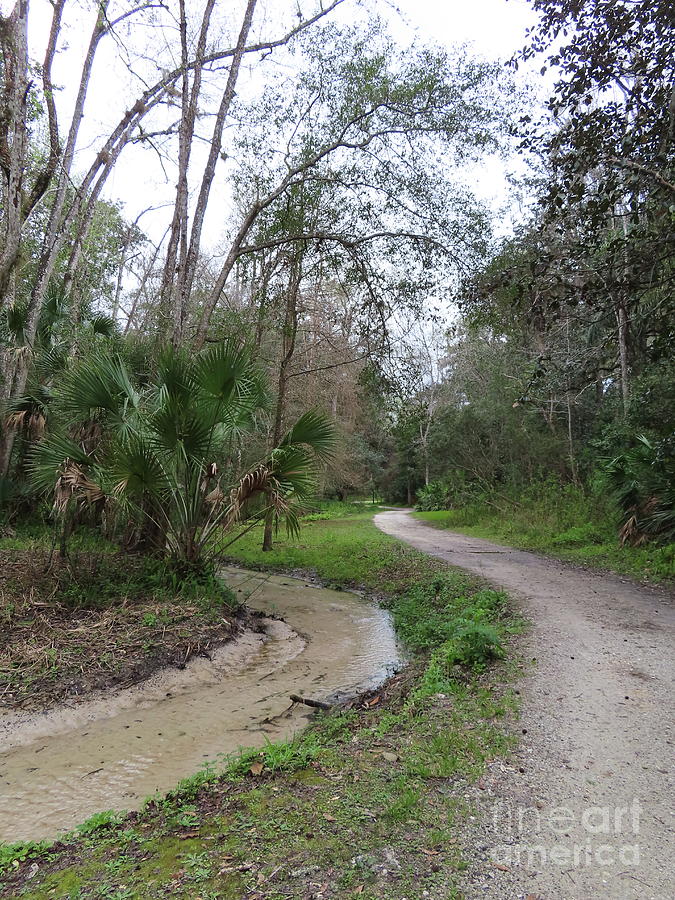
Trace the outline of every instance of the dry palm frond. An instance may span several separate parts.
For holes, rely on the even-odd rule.
[[[221,505],[225,498],[225,495],[218,483],[204,498],[206,503],[213,507]]]
[[[637,517],[635,514],[631,514],[626,520],[621,527],[619,533],[620,542],[622,546],[628,544],[636,547],[640,540],[640,534]]]
[[[624,523],[619,532],[621,546],[628,544],[634,547],[639,547],[650,539],[649,523],[650,519],[661,506],[661,502],[658,497],[652,496],[633,509],[632,513]]]
[[[54,488],[54,509],[57,514],[62,515],[71,499],[77,499],[84,500],[88,503],[94,503],[104,499],[104,495],[99,486],[93,483],[86,475],[81,466],[67,458],[64,462]]]
[[[19,410],[7,416],[6,421],[6,426],[11,429],[17,429],[22,428],[28,415],[27,410]]]
[[[206,465],[203,477],[200,486],[205,502],[212,506],[220,505],[224,499],[225,495],[220,486],[220,480],[209,490],[211,483],[218,475],[218,468],[216,462]]]
[[[33,409],[19,409],[8,415],[6,419],[6,426],[10,429],[20,429],[25,428],[33,441],[38,441],[43,437],[46,427],[46,417],[43,412]]]
[[[271,494],[276,486],[276,482],[273,478],[270,468],[266,464],[261,464],[254,469],[244,475],[237,486],[231,490],[229,500],[229,506],[225,524],[228,527],[240,520],[244,508],[249,500],[254,496],[261,493]]]
[[[7,352],[12,354],[18,363],[28,363],[33,355],[33,349],[28,345],[21,345],[16,347],[10,348]]]
[[[79,427],[74,436],[75,441],[79,444],[86,453],[90,453],[96,449],[101,442],[103,431],[101,423],[94,420],[90,419]]]
[[[41,412],[35,411],[28,417],[27,428],[33,442],[40,440],[44,435],[47,423],[46,416]]]

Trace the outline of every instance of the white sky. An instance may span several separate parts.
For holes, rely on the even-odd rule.
[[[480,54],[493,58],[507,58],[524,44],[525,29],[536,21],[532,7],[524,0],[455,0],[398,0],[396,6],[420,36],[447,46],[458,43],[471,42]]]
[[[374,6],[390,24],[392,33],[405,44],[414,36],[421,42],[435,42],[443,46],[468,42],[478,55],[505,60],[524,44],[526,28],[536,22],[531,6],[524,0],[381,0],[365,0],[367,5]],[[129,106],[129,98],[142,89],[119,64],[117,48],[109,37],[100,46],[91,83],[79,145],[77,168],[84,169],[100,144],[100,136],[106,134]],[[155,155],[145,149],[127,147],[107,183],[105,197],[123,201],[126,216],[131,219],[148,206],[172,203],[175,175],[169,166],[165,175]],[[57,96],[63,123],[67,123],[69,110],[73,102],[81,60],[93,19],[94,4],[88,0],[75,1],[64,39],[68,45],[56,58],[53,79],[61,88]],[[480,196],[496,205],[505,204],[507,197],[505,172],[519,163],[490,159],[476,173],[475,186]],[[297,6],[290,0],[260,0],[253,31],[256,36],[280,33],[273,21]],[[36,57],[41,58],[51,13],[47,0],[33,0],[31,7],[31,41]],[[204,245],[217,245],[226,218],[222,193],[218,212],[213,197],[204,235]],[[240,0],[219,0],[223,31],[239,28],[241,4]],[[155,241],[161,236],[168,220],[169,209],[147,214],[141,224]],[[158,78],[157,66],[153,69],[153,41],[158,41],[157,56],[163,49],[160,33],[149,33],[140,39],[146,42],[148,71],[153,82]],[[339,19],[350,22],[357,0],[349,0],[340,9]],[[188,7],[200,12],[204,2],[189,0]],[[0,0],[0,7],[5,14],[11,5],[7,0]],[[197,165],[204,150],[202,145],[194,154]],[[135,32],[132,39],[136,45],[138,36]]]

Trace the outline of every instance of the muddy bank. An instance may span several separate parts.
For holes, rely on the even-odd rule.
[[[194,660],[182,671],[160,672],[146,684],[59,709],[43,716],[10,714],[0,718],[0,839],[7,841],[53,837],[102,809],[138,809],[144,798],[156,791],[164,792],[219,754],[289,736],[308,721],[310,709],[289,704],[291,692],[322,699],[349,695],[379,684],[402,662],[388,613],[353,594],[325,590],[293,578],[229,569],[225,573],[230,585],[250,607],[284,619],[263,618],[264,634],[245,634],[209,659]]]
[[[126,687],[142,682],[157,671],[167,667],[182,667],[194,657],[206,656],[245,630],[257,628],[248,615],[236,609],[231,597],[216,581],[186,596],[178,596],[170,581],[162,574],[158,562],[144,557],[111,553],[84,553],[75,555],[67,564],[50,566],[50,554],[43,550],[0,550],[0,710],[45,710],[59,703],[91,696],[98,691]]]

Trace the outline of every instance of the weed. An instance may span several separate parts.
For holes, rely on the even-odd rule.
[[[122,820],[123,815],[113,810],[106,810],[93,815],[84,822],[77,826],[76,830],[80,835],[84,836],[92,834],[100,829],[107,828],[117,824]]]
[[[308,733],[292,740],[280,742],[272,742],[268,740],[262,750],[250,749],[243,750],[238,754],[223,757],[227,773],[232,776],[240,776],[248,774],[253,766],[257,763],[262,765],[262,770],[271,774],[280,773],[292,773],[305,768],[317,757],[323,747],[315,731]]]
[[[0,843],[0,875],[19,867],[25,861],[42,856],[49,851],[53,843],[49,841],[33,842],[35,841],[27,841],[8,844]]]

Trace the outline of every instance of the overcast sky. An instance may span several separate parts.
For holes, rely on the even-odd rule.
[[[478,52],[489,57],[507,58],[524,44],[525,29],[536,21],[531,5],[523,0],[451,0],[401,0],[392,6],[392,19],[394,15],[393,9],[398,8],[403,18],[408,20],[420,36],[447,45],[466,42],[472,43]]]
[[[531,5],[521,0],[366,0],[367,5],[376,7],[388,21],[395,37],[405,44],[415,37],[421,42],[435,42],[443,46],[468,42],[478,55],[505,60],[524,44],[526,28],[535,22]],[[141,87],[119,64],[119,49],[109,37],[99,48],[82,128],[77,168],[83,171],[100,145],[100,138],[114,125]],[[123,153],[106,186],[105,197],[123,202],[126,215],[131,219],[148,206],[172,202],[176,175],[170,166],[163,172],[157,158],[147,151],[129,147]],[[62,111],[62,122],[67,124],[69,109],[73,103],[80,66],[94,14],[94,4],[85,0],[71,5],[72,12],[63,36],[66,46],[57,56],[54,69],[55,82],[60,86],[57,102]],[[476,181],[478,194],[497,205],[506,201],[505,173],[513,164],[493,159],[482,166]],[[49,0],[33,0],[30,26],[33,52],[38,59],[42,54],[51,15]],[[273,21],[283,13],[296,7],[288,0],[260,0],[257,12],[257,34],[280,33]],[[222,16],[221,29],[234,32],[239,27],[241,0],[222,0],[216,5]],[[156,240],[162,235],[167,221],[168,209],[145,216],[141,226]],[[204,243],[213,246],[218,243],[224,217],[222,207],[219,215],[209,214]],[[162,49],[160,35],[150,34],[139,39],[147,42],[147,65],[152,68],[153,41],[158,41],[158,54]],[[340,9],[339,20],[350,22],[356,0],[349,0]],[[0,8],[6,13],[11,5],[7,0],[0,0]],[[196,162],[205,150],[202,144],[195,152]],[[203,5],[190,2],[188,8],[197,11]]]

